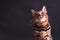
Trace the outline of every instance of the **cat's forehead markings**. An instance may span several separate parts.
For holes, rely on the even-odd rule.
[[[39,13],[41,16],[42,11],[40,11]]]

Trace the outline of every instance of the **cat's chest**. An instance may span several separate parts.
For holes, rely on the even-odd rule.
[[[50,30],[46,31],[42,31],[40,32],[40,36],[43,37],[47,35],[50,35]]]

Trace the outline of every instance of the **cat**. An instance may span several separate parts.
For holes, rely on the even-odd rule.
[[[51,26],[50,25],[48,16],[46,7],[44,6],[43,5],[42,10],[38,11],[36,11],[32,9],[31,10],[34,23],[34,29],[33,32],[34,30],[34,35],[33,40],[52,40],[51,31]]]

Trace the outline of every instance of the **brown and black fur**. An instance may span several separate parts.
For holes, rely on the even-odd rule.
[[[52,40],[51,33],[51,28],[48,18],[47,10],[45,6],[43,6],[42,10],[38,11],[36,11],[32,9],[31,12],[32,10],[32,15],[34,22],[34,31],[33,29],[34,35],[33,40]]]

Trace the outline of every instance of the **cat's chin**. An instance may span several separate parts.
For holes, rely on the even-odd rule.
[[[41,19],[40,22],[43,22],[47,19]]]
[[[36,25],[40,27],[40,26],[45,27],[48,23],[49,22],[45,22],[41,23],[36,23]]]

